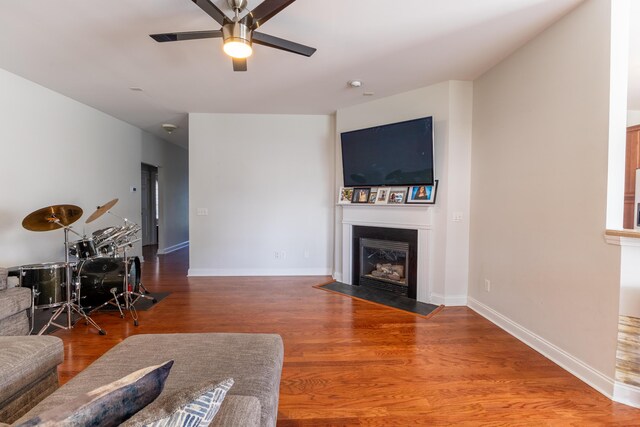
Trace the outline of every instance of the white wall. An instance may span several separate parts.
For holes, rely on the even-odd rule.
[[[333,116],[208,114],[189,114],[190,147],[189,152],[190,182],[189,198],[190,214],[190,275],[323,275],[331,272],[334,198],[333,187],[333,138],[335,126]],[[208,209],[208,216],[196,216],[198,207]],[[275,259],[275,252],[280,252],[279,258]]]
[[[0,265],[11,266],[64,260],[63,239],[63,231],[31,232],[21,226],[22,219],[31,212],[46,206],[58,204],[76,204],[84,210],[84,216],[72,226],[77,232],[91,234],[94,230],[120,224],[119,220],[107,214],[85,226],[85,219],[100,205],[114,198],[119,198],[118,204],[113,208],[114,212],[135,222],[140,222],[140,192],[130,193],[130,186],[140,187],[141,144],[143,139],[149,138],[148,145],[156,139],[133,126],[6,71],[0,69],[0,117],[4,117],[0,148],[3,160],[0,165],[0,175],[2,202],[0,206]],[[140,248],[138,243],[132,253],[139,254]]]
[[[614,375],[618,313],[620,249],[605,243],[603,236],[606,225],[609,133],[610,57],[610,2],[606,0],[589,0],[474,82],[471,224],[470,305],[527,340],[532,345],[607,394],[611,395]],[[491,279],[491,292],[484,291],[484,278]]]
[[[158,254],[164,254],[188,244],[189,235],[188,218],[188,151],[180,146],[161,140],[146,132],[142,140],[142,162],[158,167],[159,199],[159,221]]]
[[[640,125],[640,111],[636,110],[628,110],[627,113],[627,127],[633,126]]]
[[[433,229],[429,244],[432,258],[429,263],[431,267],[430,278],[430,302],[457,305],[466,305],[468,273],[469,176],[470,170],[472,86],[471,82],[449,81],[397,95],[338,110],[336,117],[336,154],[335,195],[343,183],[340,138],[342,132],[433,115],[434,123],[435,176],[439,183],[436,205],[432,207]],[[335,247],[334,276],[339,278],[342,270],[342,208],[338,207],[335,219]],[[462,221],[453,223],[452,218],[453,211],[462,213]]]

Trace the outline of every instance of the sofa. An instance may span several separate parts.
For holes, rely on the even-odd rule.
[[[59,338],[51,336],[27,336],[31,330],[28,315],[32,308],[31,289],[7,286],[7,269],[0,268],[0,422],[13,422],[19,417],[58,388],[57,365],[63,362],[63,344]]]
[[[81,372],[34,407],[16,422],[24,422],[49,409],[72,403],[85,393],[121,378],[139,369],[152,365],[158,365],[170,359],[174,362],[161,394],[151,403],[121,425],[127,427],[139,426],[151,412],[163,410],[188,389],[200,389],[208,384],[215,384],[227,378],[234,378],[234,384],[229,391],[211,425],[218,427],[272,427],[276,425],[280,381],[283,359],[283,346],[281,336],[269,334],[204,333],[188,334],[142,334],[129,337],[114,347]]]

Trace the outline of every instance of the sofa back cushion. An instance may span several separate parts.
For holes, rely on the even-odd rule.
[[[7,276],[8,272],[7,268],[0,267],[0,291],[3,290],[7,289]]]

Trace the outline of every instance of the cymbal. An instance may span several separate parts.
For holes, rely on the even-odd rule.
[[[49,231],[58,229],[71,224],[78,220],[82,216],[83,211],[80,207],[73,205],[53,205],[35,211],[25,217],[22,222],[22,226],[26,229],[32,231]]]
[[[103,205],[98,207],[96,211],[92,213],[89,217],[85,222],[85,223],[89,223],[97,219],[112,208],[118,201],[120,199],[116,198],[112,200]]]

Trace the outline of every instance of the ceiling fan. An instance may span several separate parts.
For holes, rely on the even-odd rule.
[[[228,18],[211,0],[191,0],[200,8],[223,27],[219,30],[201,31],[155,34],[149,36],[158,42],[169,42],[187,40],[211,38],[223,38],[224,42],[223,50],[233,59],[233,71],[247,71],[247,59],[252,53],[252,43],[310,57],[317,49],[256,31],[262,25],[296,0],[265,0],[243,17],[238,17],[246,8],[247,0],[226,0],[236,16],[232,19]]]

